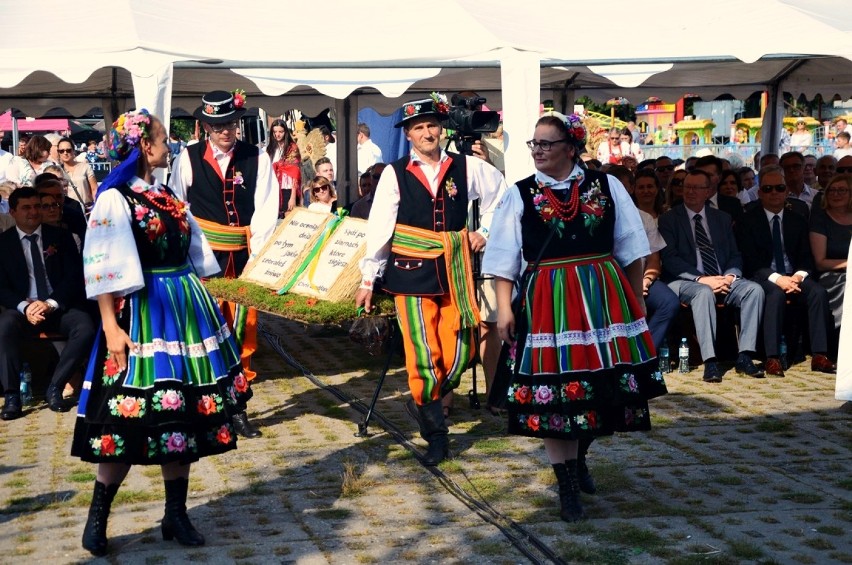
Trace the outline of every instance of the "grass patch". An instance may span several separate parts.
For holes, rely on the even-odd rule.
[[[228,550],[228,555],[235,559],[242,559],[250,557],[255,555],[256,551],[254,547],[248,546],[237,546],[239,547],[234,547]]]
[[[791,422],[772,418],[768,418],[760,422],[755,427],[757,431],[769,433],[788,433],[792,431],[793,427]]]
[[[498,482],[492,479],[485,477],[479,476],[470,478],[470,484],[481,497],[487,500],[493,500],[503,492]]]
[[[554,548],[561,557],[571,563],[605,563],[609,565],[626,565],[630,562],[625,550],[617,548],[609,547],[592,546],[563,540],[561,540],[556,543]]]
[[[295,294],[279,295],[273,291],[257,285],[236,279],[212,278],[205,281],[205,285],[213,296],[226,300],[233,301],[265,311],[281,315],[287,318],[307,323],[326,324],[341,324],[354,318],[354,310],[351,299],[339,303],[313,299]],[[374,302],[382,312],[393,312],[393,300],[385,295],[375,295]]]
[[[623,522],[614,524],[612,529],[600,533],[597,537],[617,545],[631,547],[634,551],[638,548],[650,554],[658,554],[661,550],[667,546],[666,540],[655,532],[634,525],[630,523]]]
[[[76,472],[72,473],[67,477],[68,481],[76,483],[88,483],[93,482],[96,478],[96,474],[88,471],[83,472]]]
[[[816,528],[817,532],[827,535],[835,536],[839,536],[843,535],[845,531],[843,528],[836,526],[820,526]]]
[[[512,448],[512,443],[506,438],[489,438],[474,442],[472,446],[476,450],[485,454],[491,454],[498,455],[508,453]]]
[[[375,481],[364,477],[363,470],[354,462],[350,460],[343,461],[344,468],[342,476],[341,493],[341,498],[353,498],[361,495],[367,490],[375,485]]]
[[[801,504],[814,504],[822,501],[823,497],[815,493],[801,492],[794,492],[790,493],[786,493],[780,496],[781,499]]]
[[[315,511],[315,515],[318,517],[324,519],[341,520],[349,518],[352,514],[351,510],[344,508],[326,508]]]
[[[837,548],[826,538],[811,538],[813,539],[808,539],[802,542],[804,546],[805,545],[814,549],[821,550],[832,550]]]
[[[730,540],[728,545],[733,555],[739,559],[746,559],[753,560],[762,557],[764,554],[763,550],[755,544],[745,540]]]
[[[3,484],[10,488],[21,488],[25,487],[29,485],[29,480],[24,476],[17,476],[11,478]]]

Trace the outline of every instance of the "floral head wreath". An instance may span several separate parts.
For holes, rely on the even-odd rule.
[[[139,144],[141,139],[150,137],[151,116],[145,108],[138,110],[124,113],[113,123],[110,135],[110,145],[109,154],[112,159],[123,161]]]
[[[569,115],[565,115],[555,111],[543,113],[543,116],[553,116],[559,118],[565,124],[569,138],[576,146],[581,148],[585,146],[587,134],[586,129],[583,123],[582,118],[579,114],[573,113]]]

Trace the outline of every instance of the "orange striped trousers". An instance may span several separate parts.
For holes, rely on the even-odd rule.
[[[415,401],[419,406],[439,399],[459,385],[461,377],[474,357],[475,351],[473,346],[474,336],[473,327],[460,330],[452,329],[458,326],[458,311],[451,303],[450,294],[435,296],[395,296],[395,303],[402,335],[410,390]]]

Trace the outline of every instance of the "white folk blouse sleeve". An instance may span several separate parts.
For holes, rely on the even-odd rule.
[[[494,210],[492,219],[489,239],[485,249],[482,266],[482,273],[511,280],[515,280],[520,273],[522,244],[521,221],[524,206],[517,185],[512,185],[505,192]]]
[[[506,184],[503,174],[493,166],[478,157],[466,156],[468,189],[469,199],[479,199],[480,226],[478,230],[486,239],[490,236],[493,213],[496,207],[506,190]]]
[[[265,151],[259,149],[258,164],[254,203],[255,207],[251,220],[251,238],[250,242],[251,252],[251,258],[255,258],[273,234],[277,224],[279,204],[279,195],[278,182],[272,172],[271,161]]]
[[[118,190],[111,189],[104,192],[99,196],[91,213],[83,249],[84,272],[87,297],[93,299],[102,294],[112,293],[118,296],[124,296],[145,287],[142,271],[130,222],[133,221],[128,204]]]
[[[386,263],[390,253],[390,243],[396,222],[400,198],[400,192],[395,171],[392,166],[388,166],[384,170],[378,183],[368,221],[367,232],[367,242],[365,255],[360,264],[363,281],[371,283],[384,273]]]
[[[623,267],[650,254],[649,242],[638,210],[623,184],[613,176],[607,176],[616,214],[615,219],[613,254],[617,262]]]

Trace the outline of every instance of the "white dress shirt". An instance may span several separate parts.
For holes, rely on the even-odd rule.
[[[781,224],[781,229],[782,235],[781,239],[785,265],[783,266],[784,270],[784,273],[791,272],[793,267],[786,252],[786,246],[783,237],[783,218],[784,210],[782,209],[777,215]],[[780,270],[773,259],[771,266],[776,271],[769,275],[768,280],[774,283],[782,276],[787,276],[777,272]],[[764,208],[764,209],[769,224],[770,233],[771,235],[774,218],[776,214]],[[800,276],[803,281],[808,276],[808,272],[799,270],[793,274]]]
[[[29,235],[16,226],[17,233],[21,244],[27,266],[29,283],[28,288],[28,299],[20,302],[17,306],[17,310],[24,315],[27,306],[33,301],[37,300],[38,295],[31,251],[31,244],[29,240],[24,238]],[[42,258],[42,262],[44,265],[44,251],[41,225],[31,233],[38,235],[37,246]],[[59,306],[55,300],[49,298],[45,300],[53,309],[57,309]],[[52,294],[53,290],[45,269],[45,276],[47,285],[48,293]]]

